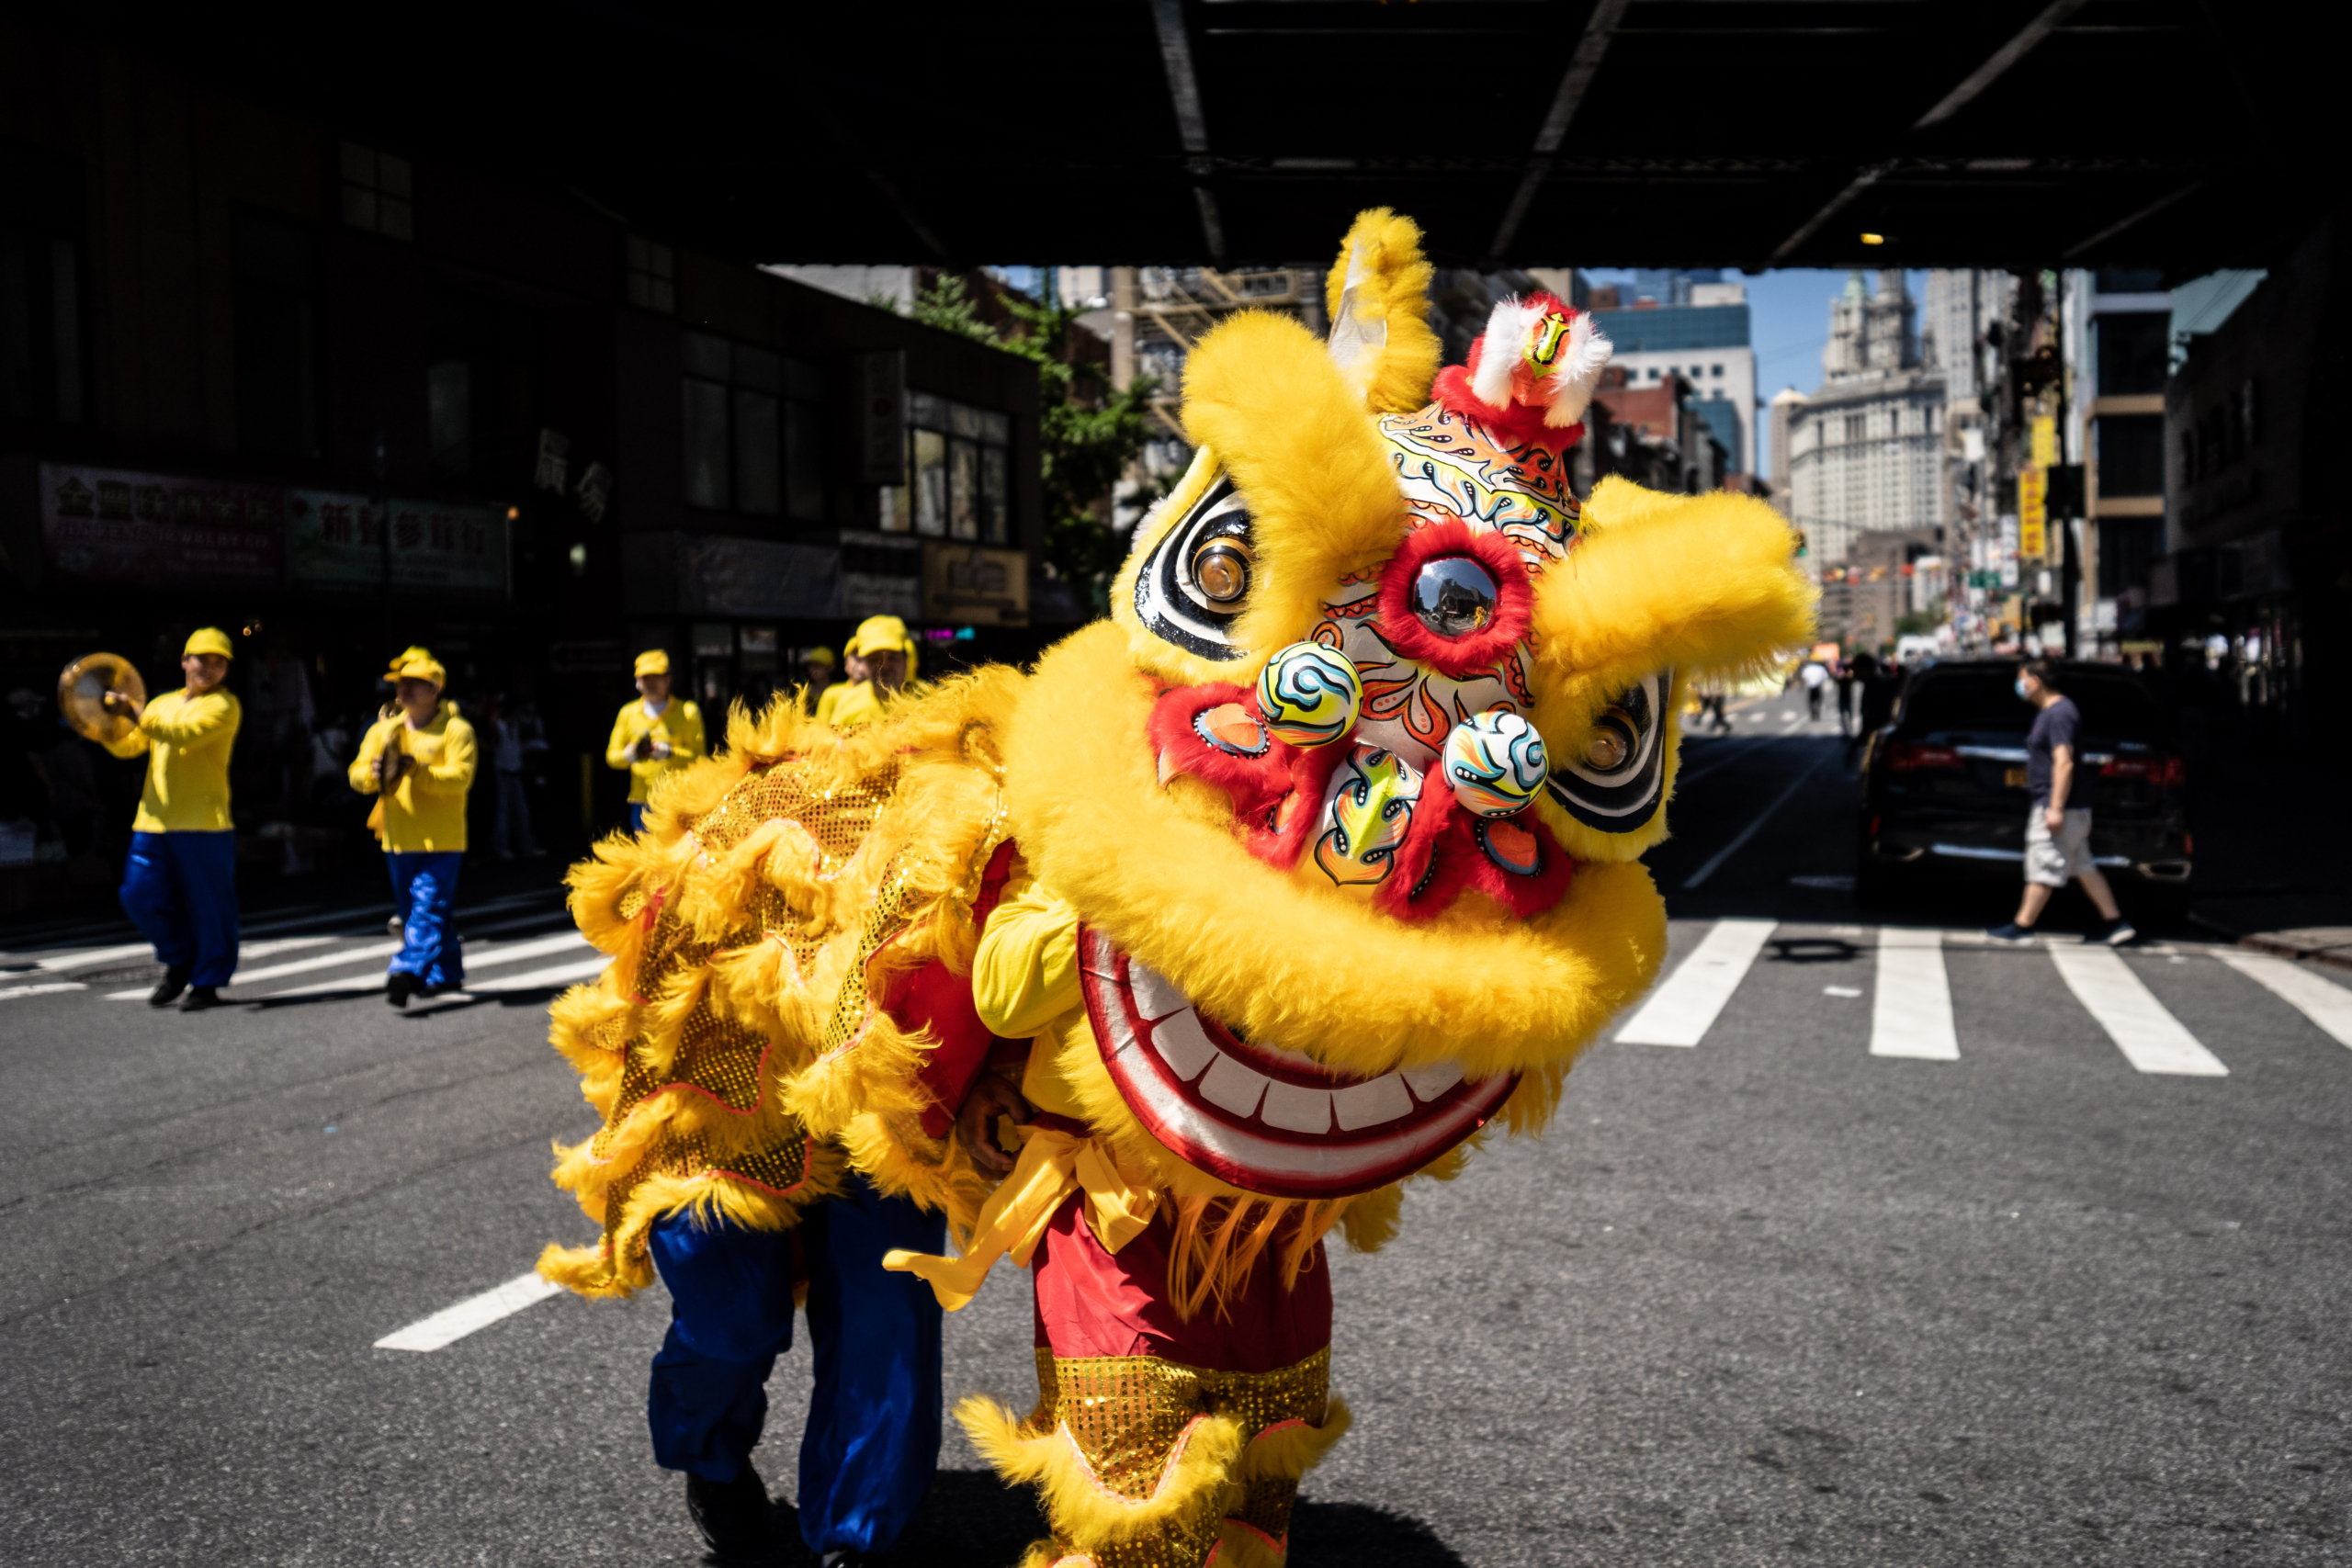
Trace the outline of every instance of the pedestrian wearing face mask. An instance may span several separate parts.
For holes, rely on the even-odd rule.
[[[2077,742],[2081,721],[2077,706],[2054,686],[2055,670],[2049,660],[2037,659],[2022,665],[2015,681],[2017,695],[2038,710],[2027,738],[2027,784],[2032,799],[2027,827],[2024,862],[2025,890],[2014,920],[1987,933],[1996,940],[2013,942],[2030,942],[2051,897],[2071,879],[2079,881],[2098,909],[2101,919],[2085,940],[2120,947],[2136,938],[2136,931],[2121,915],[2109,883],[2096,867],[2089,846],[2096,775],[2083,765]]]

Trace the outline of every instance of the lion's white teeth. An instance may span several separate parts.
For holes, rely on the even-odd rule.
[[[1219,1054],[1200,1084],[1202,1098],[1244,1119],[1256,1112],[1261,1097],[1271,1079],[1230,1056]]]
[[[1187,1007],[1158,1021],[1149,1033],[1154,1049],[1181,1079],[1190,1081],[1213,1061],[1225,1059],[1222,1052],[1206,1034],[1195,1011]]]
[[[1398,1073],[1392,1072],[1369,1081],[1332,1091],[1334,1111],[1340,1129],[1351,1131],[1395,1121],[1413,1112],[1413,1100]]]
[[[1318,1135],[1329,1133],[1331,1122],[1331,1090],[1300,1086],[1277,1080],[1271,1082],[1266,1089],[1261,1117],[1270,1125],[1302,1134]]]
[[[1464,1074],[1458,1062],[1449,1060],[1422,1068],[1404,1070],[1401,1075],[1419,1100],[1424,1102],[1431,1101],[1463,1080]]]
[[[1176,772],[1175,757],[1170,750],[1163,748],[1159,752],[1157,761],[1158,784],[1164,790]]]
[[[1162,975],[1131,957],[1127,963],[1130,991],[1138,1013],[1145,1021],[1156,1021],[1190,1006],[1189,998]]]

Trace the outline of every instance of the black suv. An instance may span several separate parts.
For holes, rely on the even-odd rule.
[[[1939,660],[1908,675],[1889,724],[1869,738],[1862,762],[1857,897],[1866,905],[1883,904],[1897,892],[1930,878],[2019,881],[2029,808],[2024,743],[2036,710],[2015,694],[2016,660]],[[2186,771],[2161,705],[2140,680],[2116,665],[2066,661],[2056,666],[2053,684],[2081,710],[2078,764],[2096,774],[2090,852],[2129,912],[2146,923],[2177,919],[2185,912],[2193,851],[2187,803]]]

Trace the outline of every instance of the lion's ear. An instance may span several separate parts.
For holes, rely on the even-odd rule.
[[[1428,324],[1428,291],[1434,269],[1422,254],[1420,231],[1413,221],[1382,207],[1360,213],[1348,233],[1325,285],[1330,325],[1327,344],[1330,356],[1367,407],[1374,412],[1408,412],[1424,406],[1442,355],[1442,344]]]

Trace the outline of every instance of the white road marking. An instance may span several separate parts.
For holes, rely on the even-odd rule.
[[[560,1292],[562,1288],[533,1273],[515,1278],[492,1290],[468,1299],[376,1340],[373,1348],[423,1352],[433,1352]]]
[[[2227,1067],[2182,1026],[2132,972],[2115,950],[2102,945],[2052,944],[2047,951],[2073,994],[2101,1025],[2134,1067],[2143,1073],[2215,1077],[2227,1076]]]
[[[2217,950],[2214,955],[2225,964],[2260,984],[2290,1004],[2341,1044],[2352,1047],[2352,990],[2326,980],[2308,965],[2271,953],[2233,948]]]
[[[1939,931],[1887,926],[1879,932],[1870,1055],[1882,1056],[1945,1061],[1959,1059],[1952,1004]]]
[[[1778,922],[1770,919],[1727,919],[1719,921],[1614,1037],[1619,1043],[1687,1047],[1697,1045],[1726,1005]]]
[[[1796,777],[1779,796],[1754,817],[1739,834],[1702,865],[1682,885],[1685,890],[1695,889],[1703,884],[1760,829],[1764,824],[1819,770],[1818,764]]]
[[[87,988],[84,982],[62,981],[30,985],[0,989],[0,1001],[55,993],[84,990]]]
[[[311,972],[385,956],[398,951],[400,942],[377,943],[249,971],[241,970],[232,983],[248,986],[294,974]],[[108,993],[107,999],[118,1000],[142,998],[149,993],[144,987]]]
[[[610,959],[601,954],[594,959],[537,970],[520,976],[505,976],[480,985],[469,984],[466,989],[473,993],[512,991],[570,984],[587,979],[603,972],[610,963]]]
[[[594,950],[576,931],[542,940],[467,955],[467,968],[473,971],[576,948]],[[266,992],[264,996],[277,998],[321,994],[345,990],[360,991],[381,988],[384,977],[380,970]],[[556,983],[555,976],[571,979],[582,966],[577,964],[483,986],[466,985],[464,992],[528,988],[533,985]],[[369,951],[380,956],[399,951],[399,942],[379,944]],[[610,960],[600,955],[585,966],[590,973],[603,968]]]

